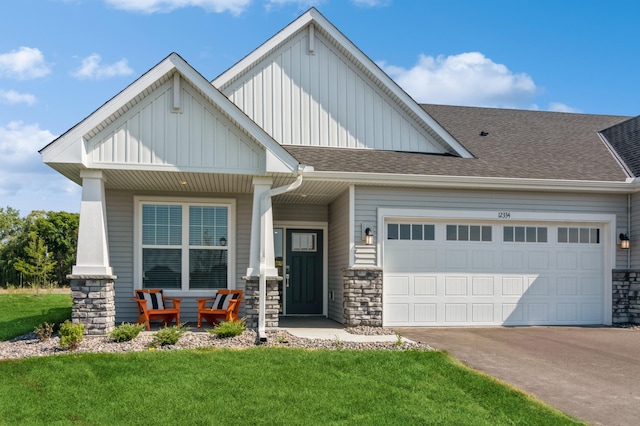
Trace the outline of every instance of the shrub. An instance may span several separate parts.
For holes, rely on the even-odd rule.
[[[186,323],[182,323],[175,326],[166,327],[162,328],[155,333],[154,332],[153,338],[150,344],[151,347],[165,346],[172,345],[176,344],[182,335],[187,331],[184,327]]]
[[[246,327],[245,320],[241,319],[234,321],[234,320],[222,322],[218,324],[212,329],[208,330],[208,332],[215,335],[220,338],[225,338],[232,337],[240,335],[245,331]]]
[[[122,322],[120,326],[115,327],[115,329],[108,335],[116,342],[124,342],[129,341],[133,339],[138,336],[141,331],[145,328],[145,324],[136,324],[126,323]]]
[[[46,341],[52,336],[54,329],[55,324],[46,322],[44,322],[44,323],[37,326],[34,330],[34,331],[37,335],[40,341]]]
[[[60,346],[64,349],[74,350],[78,348],[80,343],[83,340],[84,326],[82,323],[73,323],[67,319],[60,327],[59,333],[61,337],[60,340]]]

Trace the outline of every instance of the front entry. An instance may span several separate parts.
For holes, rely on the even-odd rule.
[[[323,313],[323,230],[295,229],[286,229],[286,262],[284,274],[285,298],[285,314],[290,315],[314,315]]]

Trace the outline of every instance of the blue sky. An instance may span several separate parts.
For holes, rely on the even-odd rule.
[[[81,189],[41,163],[38,150],[82,120],[174,50],[203,75],[211,80],[245,56],[313,5],[319,9],[334,25],[403,87],[417,102],[634,116],[640,114],[640,91],[637,19],[640,14],[640,2],[629,0],[596,1],[592,0],[462,0],[432,1],[386,0],[326,0],[322,1],[280,0],[9,0],[0,6],[0,207],[12,206],[24,215],[34,210],[79,211]]]

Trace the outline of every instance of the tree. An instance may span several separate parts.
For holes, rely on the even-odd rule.
[[[0,208],[0,285],[11,284],[21,286],[24,280],[35,280],[26,264],[37,267],[37,263],[32,256],[35,252],[42,262],[42,252],[43,246],[48,260],[53,261],[53,269],[45,267],[45,276],[38,276],[37,281],[41,283],[56,282],[60,285],[67,285],[69,281],[66,276],[71,273],[72,266],[75,262],[79,219],[78,213],[34,211],[22,219],[17,210],[7,207],[7,210]]]
[[[24,222],[24,220],[20,218],[19,211],[14,209],[10,207],[4,208],[0,207],[0,245],[5,244],[10,239],[16,235],[16,234],[21,228]]]
[[[0,285],[11,283],[16,284],[20,283],[20,274],[15,270],[14,265],[17,258],[24,253],[19,242],[20,237],[26,221],[20,217],[19,211],[10,207],[4,208],[0,207]]]
[[[60,284],[68,284],[66,276],[71,273],[71,268],[75,262],[79,222],[79,215],[75,213],[49,211],[43,214],[43,212],[33,212],[33,219],[34,227],[39,237],[41,237],[55,260],[56,266],[53,271],[53,279]]]
[[[26,254],[26,258],[18,258],[14,266],[17,271],[23,273],[30,284],[36,288],[43,287],[49,283],[49,277],[51,273],[55,268],[56,262],[52,257],[47,248],[42,238],[35,232],[30,232],[28,244],[24,249]]]

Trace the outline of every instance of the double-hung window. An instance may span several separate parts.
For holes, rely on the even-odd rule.
[[[154,288],[173,289],[181,291],[193,291],[226,288],[234,281],[234,257],[232,251],[234,244],[233,226],[234,206],[233,201],[208,202],[168,199],[141,199],[137,201],[137,218],[138,258],[136,262],[137,288]]]

